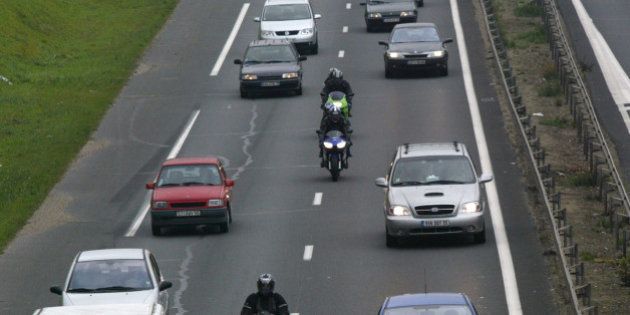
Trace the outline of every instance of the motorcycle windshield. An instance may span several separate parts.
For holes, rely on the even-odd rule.
[[[330,93],[329,94],[329,98],[330,100],[339,101],[344,100],[346,96],[345,93],[344,93],[340,91],[334,91]]]
[[[332,142],[336,142],[340,140],[343,140],[343,136],[344,137],[342,132],[337,130],[332,130],[326,133],[326,140],[328,140]]]

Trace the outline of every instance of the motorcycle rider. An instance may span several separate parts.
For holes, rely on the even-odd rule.
[[[246,300],[241,311],[241,315],[289,315],[288,305],[285,299],[278,293],[274,293],[275,281],[271,274],[266,273],[259,275],[257,282],[257,292],[249,295]]]
[[[319,157],[322,158],[323,156],[323,144],[326,133],[332,130],[342,131],[347,143],[346,152],[346,157],[351,157],[350,146],[351,148],[352,144],[350,137],[350,132],[348,129],[349,125],[341,113],[340,110],[335,108],[325,115],[321,122],[320,128],[317,132],[319,136]],[[322,164],[324,163],[322,159]]]
[[[324,82],[324,86],[320,94],[322,98],[322,110],[327,100],[330,93],[336,91],[343,92],[346,96],[346,100],[348,104],[348,114],[351,118],[352,100],[354,94],[348,81],[343,78],[343,73],[339,69],[332,67],[334,68],[330,68],[328,76]]]

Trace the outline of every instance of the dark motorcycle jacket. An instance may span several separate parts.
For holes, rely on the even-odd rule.
[[[280,315],[290,315],[287,302],[279,293],[274,293],[268,296],[264,296],[258,293],[251,293],[247,298],[243,307],[241,311],[241,315],[269,314]]]
[[[349,103],[352,103],[352,98],[354,94],[348,81],[341,79],[333,77],[328,77],[324,82],[324,86],[322,92],[321,91],[322,97],[322,103],[326,101],[328,94],[334,91],[340,91],[346,94],[346,98]]]

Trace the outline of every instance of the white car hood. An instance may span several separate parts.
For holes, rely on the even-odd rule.
[[[66,293],[67,300],[65,305],[83,305],[106,304],[130,304],[134,303],[143,304],[157,303],[157,294],[152,290],[146,290],[142,291],[123,292],[101,293]]]
[[[392,204],[401,205],[405,205],[411,208],[424,205],[436,205],[440,204],[458,206],[463,202],[478,201],[480,193],[475,184],[464,184],[462,185],[435,185],[421,186],[399,187],[393,187],[390,191],[390,200]]]
[[[277,21],[261,21],[261,30],[266,31],[281,31],[300,30],[308,28],[314,28],[314,23],[312,19],[305,19],[303,20],[299,20]]]

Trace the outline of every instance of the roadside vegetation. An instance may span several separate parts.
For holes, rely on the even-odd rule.
[[[103,115],[132,72],[137,59],[160,28],[176,4],[177,0],[118,0],[114,1],[92,0],[0,0],[0,126],[0,250],[2,250],[38,207],[99,123]]]
[[[531,0],[492,0],[497,14],[501,35],[507,44],[510,63],[514,70],[519,88],[528,112],[532,115],[532,123],[537,127],[537,134],[545,151],[546,161],[551,165],[556,181],[556,191],[562,192],[562,205],[567,211],[567,219],[573,230],[573,236],[580,249],[580,259],[585,265],[587,281],[592,284],[592,300],[602,314],[630,314],[630,258],[618,258],[609,218],[603,214],[603,205],[598,196],[598,192],[582,152],[582,143],[577,140],[577,134],[569,108],[565,101],[564,96],[550,51],[542,20],[543,9]],[[551,270],[555,270],[554,285],[560,305],[567,302],[567,297],[562,294],[566,290],[563,277],[555,266],[555,249],[549,233],[550,226],[547,212],[537,209],[544,206],[533,203],[532,213],[536,218],[542,244],[546,247],[545,253],[539,253],[550,257],[549,264]],[[589,68],[583,67],[582,71],[589,71]],[[527,159],[520,163],[530,163]],[[536,189],[530,190],[536,195]]]

